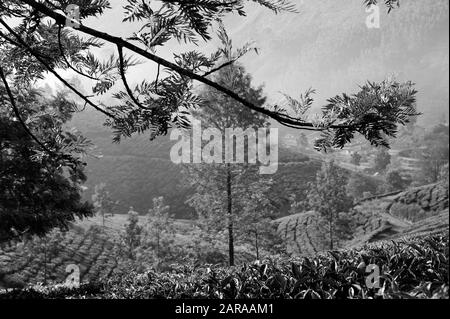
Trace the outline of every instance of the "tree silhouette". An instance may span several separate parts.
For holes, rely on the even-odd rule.
[[[84,172],[83,158],[90,145],[89,141],[75,131],[68,131],[63,127],[71,117],[74,111],[74,105],[62,94],[49,97],[45,97],[42,91],[33,88],[20,92],[20,96],[17,100],[12,98],[14,109],[0,107],[0,242],[20,238],[25,235],[43,235],[56,226],[65,230],[76,217],[87,217],[93,214],[92,206],[81,199],[81,185],[86,179]],[[5,105],[9,95],[14,94],[5,81],[5,87],[0,87],[0,104]],[[66,156],[56,155],[65,152],[71,154]],[[4,79],[4,73],[0,71],[0,75]],[[43,148],[52,150],[50,154]],[[28,130],[24,130],[24,122]],[[21,112],[16,112],[20,106]],[[13,91],[18,95],[19,91]]]

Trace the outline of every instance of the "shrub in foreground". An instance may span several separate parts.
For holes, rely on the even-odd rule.
[[[385,242],[367,245],[358,249],[343,251],[333,251],[317,255],[313,258],[271,258],[260,263],[248,264],[230,268],[208,265],[200,267],[189,265],[175,266],[171,272],[159,273],[152,271],[139,274],[135,273],[114,277],[102,282],[86,284],[76,289],[71,289],[64,287],[34,287],[22,290],[15,290],[0,294],[0,298],[105,298],[136,299],[174,298],[178,299],[205,298],[223,298],[227,299],[246,298],[324,299],[369,298],[377,299],[406,298],[448,298],[448,231],[445,234],[393,242]],[[380,288],[370,288],[366,286],[366,266],[370,264],[376,265],[381,269]]]

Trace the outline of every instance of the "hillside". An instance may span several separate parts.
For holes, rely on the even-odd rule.
[[[106,218],[104,227],[100,216],[78,221],[72,225],[68,231],[61,231],[56,229],[42,238],[34,237],[23,242],[11,242],[0,245],[0,289],[21,287],[42,283],[48,285],[63,284],[67,277],[66,266],[75,265],[80,268],[80,282],[84,283],[108,278],[116,274],[122,274],[129,271],[127,261],[123,253],[123,247],[120,243],[127,221],[127,215],[115,215],[114,217]],[[208,261],[208,256],[227,259],[220,251],[213,251],[208,255],[211,250],[206,243],[199,243],[197,248],[194,242],[198,239],[193,236],[195,222],[188,220],[176,220],[173,225],[176,233],[172,247],[178,247],[182,258],[193,259],[188,250],[196,252]],[[254,260],[254,256],[250,253],[248,247],[241,245],[236,245],[236,260],[238,264]],[[144,225],[146,217],[140,215],[140,224]],[[227,250],[224,242],[223,252]]]
[[[92,111],[87,111],[76,115],[70,125],[80,131],[94,143],[95,147],[93,153],[96,157],[91,156],[87,158],[87,166],[86,171],[88,178],[86,185],[85,198],[90,200],[95,184],[106,183],[108,189],[115,200],[119,200],[119,205],[115,212],[125,214],[132,205],[136,211],[145,214],[152,205],[152,199],[163,195],[170,205],[173,213],[179,217],[188,217],[192,211],[184,204],[189,188],[182,183],[180,167],[169,161],[170,149],[174,143],[170,141],[168,137],[162,137],[152,142],[145,136],[136,136],[119,144],[112,143],[112,132],[101,125],[105,119],[99,114]]]
[[[21,243],[9,243],[0,247],[0,288],[22,287],[28,284],[44,283],[51,284],[63,283],[68,274],[65,269],[70,265],[76,265],[80,267],[80,276],[84,282],[101,278],[107,278],[117,271],[118,262],[116,256],[116,248],[112,240],[93,229],[86,231],[79,227],[74,227],[67,232],[54,231],[46,237],[41,239],[37,238]]]
[[[335,0],[304,0],[298,5],[300,13],[278,15],[256,6],[251,6],[247,17],[231,16],[225,22],[236,47],[252,40],[260,48],[259,55],[250,54],[242,59],[242,63],[253,77],[255,85],[264,84],[269,101],[279,103],[282,91],[297,97],[310,86],[318,90],[316,110],[329,98],[343,92],[352,93],[367,80],[378,81],[395,74],[400,80],[411,80],[417,84],[419,110],[425,112],[419,119],[421,125],[430,126],[443,121],[448,117],[448,4],[445,0],[428,1],[412,0],[402,4],[401,10],[396,10],[388,16],[382,9],[381,29],[368,29],[365,24],[367,14],[359,0],[343,1],[337,6]],[[122,201],[116,212],[125,213],[131,205],[140,213],[145,213],[151,205],[152,197],[164,196],[177,218],[189,218],[193,211],[184,203],[190,191],[182,181],[179,168],[168,162],[168,155],[171,144],[166,136],[150,142],[147,135],[133,137],[118,145],[112,144],[111,132],[102,126],[104,120],[100,114],[88,109],[76,116],[71,125],[76,127],[94,141],[103,157],[97,160],[90,158],[87,166],[88,178],[86,198],[90,198],[94,185],[103,182],[108,184],[114,197]],[[124,23],[119,31],[115,26],[123,10],[118,6],[106,13],[106,22],[99,26],[96,20],[88,21],[92,26],[124,37],[134,26]],[[134,69],[130,76],[130,83],[137,82],[151,74],[155,66],[149,62]],[[284,176],[286,171],[295,172],[298,178],[307,181],[316,167],[301,166],[287,169],[279,173]],[[159,53],[170,60],[179,48],[173,43]],[[290,132],[296,136],[299,131],[281,128],[280,138]],[[282,198],[280,204],[286,214],[286,199]],[[114,104],[114,100],[104,99],[103,104],[108,105]],[[87,89],[91,84],[81,80],[83,86]],[[211,52],[214,47],[201,47]],[[284,188],[276,193],[288,193]]]
[[[67,34],[69,20],[48,12],[57,4],[46,2],[24,5],[12,1],[0,6],[6,32],[21,43],[6,39],[0,45],[8,54],[0,54],[1,92],[6,94],[0,116],[9,129],[0,134],[0,198],[0,298],[198,299],[346,299],[449,298],[449,200],[448,169],[449,43],[449,1],[401,0],[401,8],[386,13],[388,1],[379,0],[380,27],[370,28],[366,22],[369,14],[361,0],[295,0],[299,13],[277,12],[264,0],[214,4],[206,1],[203,8],[193,1],[169,0],[162,2],[128,0],[128,5],[113,0],[103,14],[101,1],[77,1],[91,6],[71,7],[76,21],[79,17],[86,28],[72,31],[95,35],[109,43],[102,47],[94,39],[86,43]],[[252,171],[228,166],[221,172],[202,172],[188,185],[184,165],[177,165],[169,158],[175,142],[167,135],[150,138],[154,123],[164,125],[197,108],[195,92],[206,92],[201,83],[210,83],[206,108],[220,108],[204,115],[210,123],[234,126],[252,124],[250,109],[261,115],[269,113],[251,106],[243,98],[273,110],[286,127],[271,119],[270,126],[279,129],[278,171],[260,183]],[[222,98],[215,92],[212,73],[218,74],[243,51],[249,51],[239,61],[244,69],[222,75],[220,82],[231,90]],[[128,123],[141,132],[113,144],[113,131],[104,124],[106,111],[117,110],[115,126],[126,135]],[[333,145],[348,142],[342,149],[316,152],[314,139],[338,132]],[[196,64],[209,63],[207,58],[196,58],[198,52],[215,55],[220,37],[224,53],[216,58],[226,65],[207,65],[211,73]],[[414,91],[397,94],[402,84],[388,89],[371,86],[386,79],[414,84]],[[69,159],[84,149],[67,130],[85,136],[93,145],[78,163]],[[98,184],[106,184],[106,192],[94,197],[98,215],[89,218],[91,207],[79,199],[90,201]],[[327,222],[317,213],[322,206],[346,216]],[[68,287],[66,279],[79,269],[80,287]],[[245,113],[227,102],[229,98],[250,107]],[[24,82],[41,89],[42,97],[24,89]],[[388,151],[373,147],[390,135]],[[56,19],[59,29],[57,39],[52,39],[57,30],[46,19]],[[216,18],[223,13],[227,36]],[[150,7],[163,5],[160,18]],[[60,91],[58,79],[73,92]],[[190,42],[193,32],[200,36],[198,43]],[[345,192],[355,200],[350,210]],[[305,123],[295,131],[294,118]],[[77,105],[81,111],[66,119]],[[366,84],[372,88],[354,96]],[[414,116],[413,104],[422,115]],[[370,277],[382,285],[373,287]],[[258,146],[258,157],[266,149]],[[366,105],[379,106],[364,111]],[[300,101],[293,104],[288,95]],[[398,103],[404,108],[392,111]],[[332,239],[328,227],[335,229]],[[245,8],[228,9],[242,4]],[[286,0],[272,0],[282,5]]]
[[[100,216],[77,222],[66,233],[56,230],[43,239],[36,238],[22,243],[9,243],[0,247],[0,287],[21,287],[27,284],[35,284],[47,278],[47,283],[62,283],[67,276],[66,269],[68,265],[75,264],[80,266],[81,282],[88,282],[93,279],[106,278],[123,272],[120,263],[117,242],[126,222],[127,215],[118,215],[107,219],[103,229]],[[352,227],[353,235],[341,247],[359,247],[363,245],[392,239],[401,240],[406,237],[429,236],[433,234],[448,233],[449,227],[448,202],[448,185],[434,184],[391,195],[377,197],[358,204],[355,208]],[[325,228],[320,223],[315,212],[307,212],[283,217],[277,220],[279,232],[285,243],[288,252],[295,256],[313,256],[327,249],[323,242]],[[192,232],[196,221],[188,220],[175,221],[176,241],[182,247],[190,246],[193,239]],[[246,247],[236,246],[236,257],[239,263],[252,261],[254,257]],[[140,216],[142,223],[146,217]],[[410,221],[413,215],[414,222]]]
[[[401,193],[393,198],[391,203],[386,208],[387,213],[400,219],[413,223],[427,219],[436,215],[436,212],[440,212],[449,208],[449,202],[448,198],[449,186],[445,184],[435,184],[427,187],[418,187],[406,192]]]
[[[180,166],[170,162],[170,149],[177,141],[170,141],[169,136],[161,136],[151,142],[146,135],[133,136],[132,138],[123,140],[120,144],[113,144],[110,130],[98,124],[105,120],[97,112],[87,111],[76,115],[70,124],[71,127],[75,127],[94,143],[95,149],[91,152],[98,157],[91,156],[87,158],[87,166],[86,171],[88,178],[86,185],[85,198],[90,199],[96,184],[105,183],[113,198],[120,201],[115,213],[125,214],[131,206],[141,214],[145,214],[152,205],[153,198],[163,196],[171,209],[171,213],[177,218],[188,219],[193,217],[193,210],[185,203],[188,197],[193,191],[184,181]],[[288,199],[291,194],[302,195],[308,182],[312,180],[321,164],[320,160],[310,160],[308,156],[293,152],[280,146],[279,157],[279,169],[272,177],[275,183],[273,189],[273,201],[279,208],[281,215],[286,215],[289,207]]]
[[[449,227],[448,209],[449,205],[449,189],[447,184],[434,184],[416,188],[395,194],[375,197],[356,204],[352,217],[352,237],[341,243],[341,247],[355,247],[366,243],[414,235],[422,235],[444,231],[448,231]],[[277,220],[278,230],[285,242],[287,250],[295,255],[311,255],[327,249],[326,242],[324,244],[325,228],[316,212],[303,212],[293,215],[284,217]]]

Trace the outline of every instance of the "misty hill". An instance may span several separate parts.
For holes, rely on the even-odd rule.
[[[172,208],[172,212],[185,217],[189,215],[188,209],[184,204],[188,190],[181,180],[181,168],[170,161],[170,149],[173,144],[168,137],[162,137],[150,142],[148,137],[143,135],[134,137],[123,141],[119,144],[113,144],[112,139],[112,132],[101,125],[104,120],[99,113],[88,111],[77,115],[71,123],[94,143],[95,147],[94,153],[100,158],[88,157],[86,171],[88,178],[86,185],[88,188],[85,193],[85,198],[90,199],[96,184],[105,183],[113,198],[120,201],[116,213],[126,213],[132,205],[139,213],[146,213],[152,205],[152,198],[160,196],[164,196]]]
[[[96,157],[88,157],[86,171],[88,178],[86,185],[85,198],[90,199],[96,184],[105,183],[113,198],[121,201],[115,213],[127,213],[131,205],[140,214],[145,214],[152,205],[153,197],[164,196],[166,202],[171,208],[171,213],[178,218],[192,218],[194,212],[185,202],[193,190],[184,182],[180,166],[173,163],[170,159],[170,149],[177,141],[170,141],[169,136],[162,136],[152,141],[145,135],[135,136],[129,139],[125,139],[119,144],[112,143],[112,132],[99,124],[104,122],[102,115],[91,111],[86,111],[76,115],[70,124],[79,130],[95,144],[94,154],[101,155]],[[289,207],[289,198],[292,193],[301,196],[307,188],[307,183],[313,179],[321,164],[320,160],[311,160],[306,156],[280,148],[278,172],[273,176],[274,182],[272,197],[273,202],[277,205],[281,215],[286,215]]]

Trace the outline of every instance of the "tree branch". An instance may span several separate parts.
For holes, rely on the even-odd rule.
[[[143,106],[134,95],[128,84],[126,77],[125,70],[125,65],[123,53],[123,48],[119,45],[117,45],[119,58],[119,69],[122,80],[122,81],[129,96],[136,105],[140,108],[146,110],[150,110],[150,108]]]
[[[4,67],[0,66],[0,78],[1,78],[5,88],[11,104],[11,106],[17,118],[24,130],[42,149],[50,155],[53,156],[57,155],[56,153],[51,150],[33,134],[26,124],[22,117],[18,108],[15,102],[15,100],[4,73],[3,68]]]
[[[91,106],[100,112],[113,119],[117,120],[117,118],[112,114],[102,109],[96,105],[80,92],[59,75],[56,71],[47,64],[34,50],[30,48],[24,40],[13,30],[0,18],[0,22],[19,42],[25,49],[41,63],[44,67],[77,95],[84,100],[87,104]],[[0,36],[4,36],[1,32]],[[9,38],[3,37],[7,40]]]
[[[70,63],[65,55],[63,47],[61,40],[61,34],[62,26],[59,26],[58,31],[58,42],[60,53],[66,64],[66,65],[78,74],[88,78],[92,80],[99,81],[99,79],[93,77],[78,70],[74,67]]]
[[[220,66],[209,71],[204,73],[203,76],[204,77],[206,77],[218,71],[227,66],[232,65],[235,61],[236,63],[237,59],[233,59],[221,65]]]
[[[310,128],[321,132],[324,129],[315,127],[313,123],[308,123],[285,114],[274,112],[262,107],[257,106],[243,98],[231,90],[224,87],[219,84],[189,70],[183,68],[174,63],[168,61],[145,50],[123,39],[91,28],[80,24],[80,26],[76,29],[81,32],[128,49],[152,61],[175,71],[180,74],[207,85],[229,96],[243,105],[255,111],[266,115],[284,125],[288,124],[292,127],[299,128]],[[52,18],[60,25],[64,25],[66,21],[66,17],[63,15],[53,11],[43,4],[35,1],[36,0],[21,0],[30,6],[34,9]],[[343,125],[327,127],[330,128],[348,128]]]
[[[159,64],[158,63],[157,74],[155,82],[155,93],[158,94],[158,84],[160,73],[160,69],[161,65]]]

